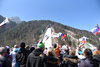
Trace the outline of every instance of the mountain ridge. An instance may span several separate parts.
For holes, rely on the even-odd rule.
[[[20,22],[21,24],[21,22],[20,18],[16,16],[17,17],[13,17],[9,18],[9,20],[13,21],[19,24]]]
[[[3,46],[7,45],[12,46],[16,44],[18,44],[18,45],[22,42],[24,42],[28,45],[30,45],[34,43],[36,44],[40,38],[39,36],[42,35],[42,31],[41,33],[42,30],[45,31],[47,26],[48,25],[52,24],[51,25],[55,30],[57,33],[60,32],[61,32],[66,35],[69,34],[74,37],[77,39],[78,39],[83,36],[85,36],[89,38],[89,39],[86,40],[94,45],[100,44],[99,40],[90,32],[89,31],[76,29],[66,25],[61,25],[63,24],[59,23],[49,20],[35,20],[33,21],[27,21],[29,22],[23,21],[17,25],[17,24],[14,26],[10,24],[10,25],[14,27],[11,28],[11,26],[9,30],[5,30],[1,29],[5,32],[2,32],[2,35],[0,32],[0,37],[1,41],[0,45],[4,45]],[[74,41],[71,41],[69,37],[64,38],[66,39],[66,43],[69,44],[70,44],[70,40],[72,44]],[[63,42],[59,39],[61,38],[56,38],[61,41],[60,42],[60,44],[66,44],[64,43]],[[76,34],[73,36],[72,33],[72,32]],[[4,27],[8,27],[7,25]],[[67,31],[71,31],[70,33]],[[15,23],[14,21],[13,23]],[[100,35],[99,33],[98,35]]]

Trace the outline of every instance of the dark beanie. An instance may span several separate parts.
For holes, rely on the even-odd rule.
[[[21,48],[25,48],[25,43],[23,41],[20,45]]]
[[[52,44],[55,49],[57,46],[56,44]]]

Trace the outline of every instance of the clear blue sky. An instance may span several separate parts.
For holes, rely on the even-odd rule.
[[[7,17],[9,18],[13,16],[18,16],[23,22],[23,20],[27,21],[36,20],[49,20],[53,21],[66,25],[76,28],[84,30],[88,30],[89,31],[93,28],[94,28],[95,25],[98,24],[100,25],[100,0],[0,0],[0,15],[5,16],[3,17]]]

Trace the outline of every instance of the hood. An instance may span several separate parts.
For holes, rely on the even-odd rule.
[[[53,61],[58,61],[58,59],[53,57],[54,56],[47,56],[47,59]]]
[[[79,61],[78,57],[76,56],[71,55],[67,55],[64,59],[64,61],[71,61],[73,63],[78,63]]]
[[[36,56],[38,56],[42,53],[44,52],[40,49],[35,49],[32,53]]]
[[[16,52],[20,49],[18,48],[14,48],[13,51]]]
[[[68,58],[77,59],[78,59],[78,57],[73,55],[67,55]]]
[[[93,58],[99,61],[100,61],[100,51],[95,51],[93,54]]]
[[[78,63],[79,61],[79,59],[73,59],[65,57],[64,60],[65,61],[70,61],[74,63]]]
[[[52,56],[47,56],[47,62],[53,64],[57,64],[58,63],[58,59],[57,59]]]
[[[26,51],[26,49],[24,48],[20,48],[18,52],[19,53],[25,53]]]
[[[92,55],[100,55],[100,51],[96,51],[92,53],[94,54]]]

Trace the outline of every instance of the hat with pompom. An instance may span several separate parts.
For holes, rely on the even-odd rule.
[[[40,42],[37,44],[37,48],[43,48],[44,46],[43,42]]]

